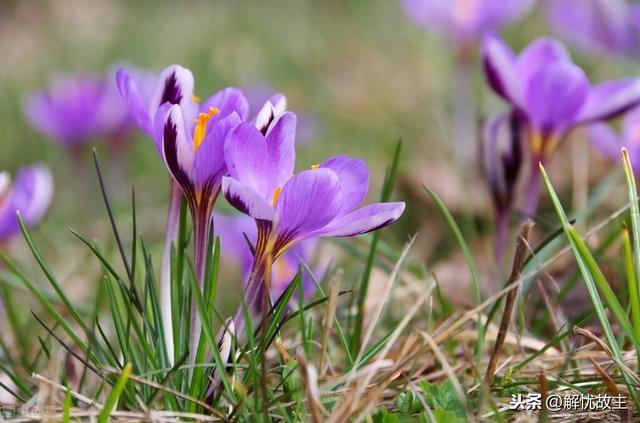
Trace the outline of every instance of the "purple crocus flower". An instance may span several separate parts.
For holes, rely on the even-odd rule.
[[[519,19],[528,12],[534,3],[534,0],[511,0],[507,1],[487,0],[402,0],[402,4],[408,16],[421,26],[444,35],[458,44],[464,45],[476,41],[486,33],[495,31]]]
[[[554,0],[546,2],[546,14],[553,29],[556,34],[587,53],[616,54],[624,56],[632,55],[638,51],[638,21],[640,9],[637,4],[633,5],[625,0]]]
[[[112,78],[93,75],[75,75],[54,80],[43,90],[27,97],[25,104],[25,114],[33,126],[46,137],[60,144],[73,151],[78,151],[89,141],[95,138],[103,138],[114,141],[125,138],[130,128],[130,122],[127,112],[122,106],[122,102]]]
[[[523,209],[527,215],[532,215],[537,207],[540,185],[538,162],[544,162],[572,129],[580,125],[605,120],[623,113],[640,102],[640,79],[614,80],[592,86],[584,72],[572,62],[565,48],[554,39],[540,38],[534,41],[518,56],[501,40],[494,36],[488,36],[483,40],[482,53],[486,77],[493,90],[507,101],[521,121],[521,129],[528,144],[531,163],[529,186]]]
[[[637,173],[640,172],[640,108],[635,108],[624,115],[621,128],[619,133],[614,130],[610,125],[603,123],[596,123],[588,127],[588,135],[593,146],[607,158],[613,161],[619,161],[621,158],[621,148],[625,148],[628,150],[632,166]]]
[[[169,173],[185,197],[192,217],[194,240],[194,266],[197,278],[202,289],[204,281],[208,238],[212,222],[211,216],[214,203],[220,190],[222,177],[227,174],[226,163],[224,157],[224,144],[228,133],[246,118],[248,104],[241,91],[235,88],[227,88],[215,94],[200,104],[187,95],[193,92],[193,80],[189,71],[177,68],[172,73],[173,77],[167,78],[168,83],[160,101],[165,97],[171,100],[161,105],[156,114],[152,132],[161,139],[161,152]],[[193,363],[201,329],[201,323],[194,304],[192,311],[190,354]]]
[[[239,119],[245,119],[248,113],[248,102],[237,88],[228,88],[215,94],[200,104],[194,93],[194,79],[190,70],[178,65],[171,65],[160,72],[154,88],[148,95],[138,80],[125,69],[119,69],[116,73],[117,84],[127,109],[139,128],[154,140],[157,150],[164,159],[171,174],[170,195],[162,263],[160,291],[167,347],[172,363],[174,358],[171,310],[170,273],[170,257],[171,245],[177,238],[180,204],[184,193],[189,202],[194,220],[197,246],[196,251],[198,273],[203,273],[206,238],[209,230],[211,209],[219,191],[220,179],[225,172],[224,159],[220,159],[222,152],[221,144],[224,140],[224,129]],[[169,154],[165,155],[163,144],[164,135],[171,139],[165,144]]]
[[[23,168],[18,171],[13,182],[7,172],[0,172],[0,244],[7,242],[20,233],[20,229],[16,212],[19,211],[26,225],[30,227],[37,225],[45,215],[51,203],[53,195],[53,181],[50,171],[42,165],[35,165]]]
[[[230,176],[223,178],[222,188],[225,196],[231,205],[255,219],[257,230],[254,265],[245,293],[245,300],[250,309],[255,312],[259,310],[265,271],[288,249],[303,240],[323,236],[352,236],[372,231],[386,226],[399,218],[405,207],[404,203],[377,203],[360,208],[356,208],[364,199],[368,191],[369,173],[364,161],[352,159],[346,156],[338,156],[297,174],[293,174],[295,158],[294,142],[296,116],[292,113],[286,112],[260,130],[250,124],[242,123],[231,132],[225,146],[225,154]],[[242,326],[242,308],[236,314],[236,331],[240,333]]]
[[[220,238],[223,259],[228,262],[236,262],[240,264],[244,280],[248,281],[252,268],[254,258],[247,240],[248,239],[254,246],[257,238],[256,224],[252,218],[244,214],[233,216],[214,214],[214,220],[218,229],[217,234]],[[301,260],[308,264],[317,245],[317,239],[309,239],[300,242],[284,252],[274,263],[271,268],[270,291],[271,300],[275,302],[284,292],[297,274]],[[307,272],[303,272],[302,278],[303,294],[305,299],[311,298],[316,290],[316,285]],[[314,275],[318,278],[322,277],[324,265],[314,271]],[[297,302],[297,295],[293,295],[293,302]]]

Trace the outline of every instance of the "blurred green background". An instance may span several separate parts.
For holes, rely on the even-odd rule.
[[[50,217],[39,230],[46,234],[43,239],[64,266],[81,260],[64,261],[70,255],[88,254],[82,246],[65,247],[72,238],[68,232],[62,242],[58,236],[70,225],[106,243],[108,227],[96,180],[88,155],[83,165],[72,165],[64,151],[31,129],[23,116],[22,103],[26,94],[44,87],[52,75],[80,73],[104,74],[113,64],[128,64],[155,71],[176,62],[194,71],[197,93],[201,98],[229,84],[249,90],[266,86],[288,95],[290,109],[302,116],[310,131],[309,140],[298,147],[298,168],[305,168],[333,155],[345,153],[366,159],[372,171],[371,200],[378,197],[386,166],[399,139],[404,140],[400,184],[396,197],[408,203],[407,213],[393,229],[398,244],[410,234],[425,230],[417,245],[417,255],[427,257],[444,238],[451,239],[441,221],[429,213],[419,184],[426,183],[440,193],[451,208],[458,208],[457,200],[476,210],[486,222],[491,219],[489,195],[479,176],[480,165],[472,162],[465,171],[472,176],[469,185],[455,181],[460,173],[452,158],[451,126],[451,103],[455,53],[450,44],[411,23],[396,0],[156,1],[97,0],[21,1],[0,1],[0,125],[3,149],[0,158],[0,169],[13,170],[37,160],[53,167],[57,194]],[[96,139],[96,145],[108,176],[109,189],[119,214],[126,222],[129,217],[130,186],[135,185],[141,231],[156,252],[160,247],[166,211],[167,173],[151,141],[138,133],[124,156],[115,160]],[[505,37],[517,52],[535,37],[549,33],[539,6],[521,22],[505,31]],[[632,74],[637,66],[575,56],[576,61],[591,70],[592,80]],[[479,110],[489,114],[506,109],[485,87],[479,65],[475,63],[473,79]],[[252,115],[259,105],[252,104]]]

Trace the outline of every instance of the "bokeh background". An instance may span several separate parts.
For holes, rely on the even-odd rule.
[[[452,138],[452,98],[457,54],[450,42],[411,23],[396,0],[159,1],[77,0],[39,1],[1,0],[0,7],[0,122],[1,138],[0,169],[11,170],[36,161],[48,164],[55,175],[56,195],[50,215],[36,231],[55,268],[67,277],[68,283],[87,281],[86,266],[89,253],[65,228],[74,227],[102,244],[113,247],[96,179],[88,151],[82,161],[73,162],[59,146],[45,139],[29,126],[23,112],[24,95],[42,88],[55,75],[86,73],[104,74],[115,65],[129,65],[154,71],[176,62],[192,70],[196,79],[196,93],[202,97],[227,85],[243,87],[250,98],[264,98],[264,92],[281,91],[289,97],[289,108],[300,116],[298,165],[301,169],[342,152],[366,159],[372,171],[371,199],[377,198],[396,143],[403,140],[401,171],[396,198],[408,202],[407,213],[385,236],[392,245],[400,245],[411,234],[420,233],[413,255],[420,262],[448,267],[440,271],[443,280],[459,278],[460,257],[454,255],[455,241],[421,188],[422,183],[434,188],[454,212],[463,216],[465,227],[471,231],[475,252],[490,266],[491,201],[477,160],[459,164]],[[113,204],[127,234],[130,228],[130,188],[135,186],[140,231],[158,258],[162,242],[167,202],[167,173],[151,142],[138,132],[123,151],[114,154],[100,139],[94,142],[106,173]],[[516,52],[537,36],[552,34],[541,11],[541,1],[529,15],[502,33]],[[574,52],[574,60],[588,70],[592,80],[637,74],[638,66],[631,60],[607,60]],[[485,87],[477,57],[472,53],[472,90],[477,99],[475,119],[505,108]],[[557,168],[558,185],[572,174],[566,160],[556,158],[550,165]],[[588,144],[577,132],[580,154],[593,155]],[[23,244],[11,246],[15,255],[29,261]],[[558,155],[570,156],[577,148],[565,147]],[[605,165],[592,156],[589,166]],[[77,288],[73,294],[82,297],[83,293]],[[252,113],[260,106],[253,102]]]

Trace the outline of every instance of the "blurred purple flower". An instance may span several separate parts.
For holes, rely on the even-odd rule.
[[[525,198],[524,211],[526,215],[532,215],[537,207],[540,185],[537,162],[544,162],[553,152],[558,144],[574,127],[608,119],[623,113],[640,103],[640,79],[614,80],[592,86],[582,69],[573,63],[564,47],[554,39],[540,38],[533,42],[518,56],[499,38],[490,35],[483,40],[482,51],[485,74],[489,84],[495,92],[506,100],[520,120],[523,134],[529,146],[531,164],[528,191]]]
[[[606,54],[633,55],[638,51],[638,38],[640,34],[638,30],[638,18],[640,18],[640,7],[625,0],[553,0],[546,3],[546,14],[554,32],[587,53],[597,52]]]
[[[30,227],[37,225],[45,215],[51,203],[53,195],[53,179],[49,170],[40,164],[19,169],[15,177],[15,181],[12,182],[8,173],[0,171],[0,243],[7,242],[16,235],[20,233],[20,229],[16,212],[19,211],[26,225]]]
[[[216,221],[217,233],[221,240],[221,253],[225,262],[239,262],[244,278],[244,282],[248,281],[252,268],[254,258],[244,234],[254,246],[257,238],[256,224],[252,218],[243,214],[234,216],[230,216],[214,213],[214,220]],[[286,251],[274,262],[271,269],[270,292],[271,299],[275,302],[283,293],[296,276],[301,259],[308,264],[317,245],[316,239],[302,241]],[[303,270],[302,282],[304,299],[312,298],[316,290],[316,286],[312,278]],[[324,265],[314,271],[314,275],[318,280],[322,277]],[[293,295],[292,303],[297,303],[297,295]]]
[[[286,250],[302,240],[323,236],[354,236],[384,227],[398,219],[404,210],[404,203],[379,203],[357,208],[367,195],[369,179],[368,169],[363,161],[351,159],[346,156],[339,156],[294,175],[295,152],[294,145],[296,117],[293,113],[285,112],[279,118],[271,120],[267,126],[259,130],[252,125],[243,122],[231,132],[225,147],[225,154],[230,176],[223,178],[222,189],[229,203],[240,211],[254,218],[257,228],[254,262],[250,280],[245,293],[246,304],[255,312],[260,309],[265,268],[271,265]],[[239,332],[242,309],[237,316],[236,328]]]
[[[636,173],[640,172],[640,108],[636,108],[625,114],[619,134],[609,125],[604,123],[596,123],[588,127],[588,136],[594,147],[607,158],[613,161],[619,161],[621,158],[621,148],[625,147],[629,152],[631,163]]]
[[[53,80],[44,90],[28,96],[25,101],[25,113],[30,122],[37,130],[50,139],[72,150],[78,150],[86,143],[95,138],[104,138],[108,140],[120,140],[128,134],[130,127],[130,122],[127,112],[122,106],[122,102],[112,78],[93,75],[75,75]]]
[[[485,33],[494,31],[519,19],[529,11],[534,3],[534,0],[510,0],[506,1],[492,0],[401,0],[407,15],[418,24],[430,30],[440,33],[456,43],[466,44],[479,40]]]
[[[515,113],[505,113],[487,121],[484,126],[482,139],[483,143],[485,173],[496,211],[495,221],[496,229],[495,252],[496,262],[501,263],[503,251],[507,241],[509,221],[513,205],[515,190],[521,170],[523,158],[520,121]]]

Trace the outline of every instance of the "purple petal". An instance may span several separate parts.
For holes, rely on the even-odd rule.
[[[185,132],[184,123],[181,107],[177,104],[170,107],[165,120],[163,130],[162,143],[164,160],[171,175],[186,194],[188,190],[192,189],[194,180],[193,171],[194,156],[193,143]]]
[[[250,187],[231,177],[223,177],[222,182],[222,190],[228,202],[235,208],[241,212],[246,214],[258,220],[272,221],[274,217],[274,211],[270,204],[264,200],[261,196]]]
[[[518,104],[521,102],[522,92],[521,82],[516,63],[516,58],[512,50],[501,40],[494,36],[487,36],[483,40],[481,51],[485,76],[489,84],[496,93],[512,103]]]
[[[526,85],[533,74],[537,73],[539,69],[549,66],[553,63],[559,62],[564,63],[571,63],[571,59],[567,51],[563,45],[556,40],[549,38],[541,37],[529,44],[526,49],[522,51],[517,60],[517,66],[523,82]]]
[[[193,101],[194,79],[192,74],[189,70],[178,65],[171,65],[161,72],[149,105],[149,116],[154,117],[158,109],[162,104],[167,103],[180,105],[183,111],[185,119],[189,122],[196,117],[198,108],[196,103]]]
[[[602,123],[598,123],[588,126],[588,137],[593,147],[610,160],[617,161],[621,156],[620,150],[623,144],[619,136],[608,124]]]
[[[215,187],[219,186],[222,177],[226,172],[226,168],[224,152],[225,140],[230,131],[236,127],[241,121],[239,116],[234,111],[223,119],[215,123],[208,131],[205,137],[195,153],[194,164],[194,169],[198,187],[202,187],[210,183]]]
[[[571,63],[556,62],[542,68],[532,75],[526,90],[524,107],[532,126],[537,130],[545,134],[560,133],[573,125],[577,115],[587,99],[589,91],[589,83],[583,71]]]
[[[640,103],[640,79],[626,79],[607,82],[598,85],[592,88],[588,96],[586,103],[580,112],[578,119],[579,123],[591,122],[599,120],[605,120],[616,116],[636,106]]]
[[[286,112],[279,117],[276,122],[271,128],[266,137],[268,160],[268,192],[272,192],[278,187],[282,187],[288,179],[293,174],[295,163],[295,151],[296,115],[290,112]]]
[[[283,249],[292,242],[306,238],[311,233],[327,225],[339,214],[343,200],[343,196],[339,186],[338,174],[329,169],[320,168],[315,170],[306,170],[291,178],[284,186],[276,207],[278,240],[276,244],[275,251]]]
[[[344,201],[340,211],[341,214],[345,214],[351,211],[361,203],[365,198],[368,192],[369,186],[369,171],[364,161],[356,159],[352,159],[345,155],[342,155],[331,158],[320,165],[321,168],[328,168],[334,171],[338,175],[340,187],[343,194]]]
[[[224,151],[227,167],[231,176],[253,190],[265,200],[271,200],[274,191],[268,191],[269,181],[268,160],[267,145],[263,137],[260,133],[253,125],[246,123],[240,123],[229,135],[225,144]]]
[[[228,87],[218,92],[203,102],[200,108],[204,112],[208,111],[210,107],[218,108],[219,112],[211,121],[222,119],[234,111],[243,120],[247,120],[249,109],[249,104],[244,94],[240,89],[233,87]]]
[[[149,110],[142,97],[136,83],[125,69],[120,68],[116,72],[116,82],[124,103],[131,117],[141,130],[153,138],[152,123],[152,119],[149,114]]]
[[[334,220],[328,225],[312,234],[312,236],[331,236],[342,237],[355,236],[376,230],[386,226],[396,221],[402,214],[405,208],[405,202],[397,202],[395,203],[376,203],[365,206],[339,218]]]
[[[16,175],[15,182],[4,206],[0,207],[0,239],[7,240],[19,232],[19,226],[16,214],[16,211],[20,211],[25,224],[30,227],[37,225],[45,215],[51,203],[53,195],[53,179],[50,172],[46,167],[39,165],[21,169]]]

